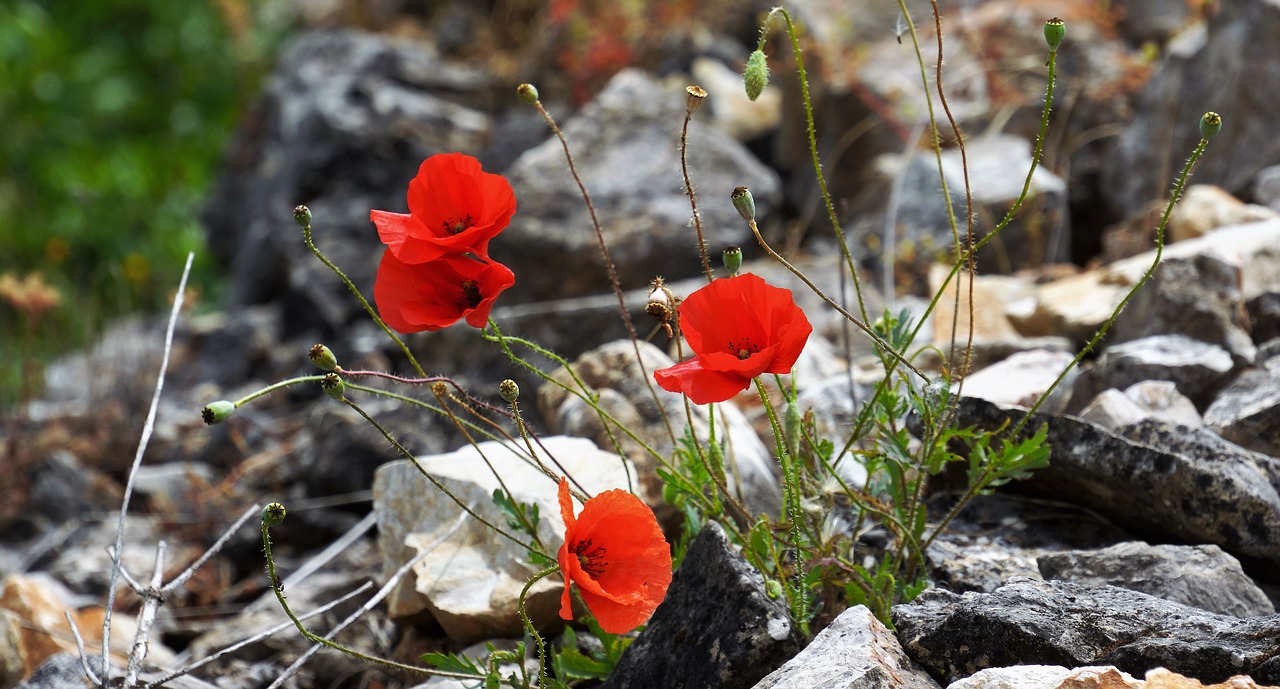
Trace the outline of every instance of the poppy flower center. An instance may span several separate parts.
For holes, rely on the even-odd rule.
[[[470,215],[466,215],[463,219],[447,220],[442,223],[444,231],[449,235],[456,235],[470,228],[473,224],[472,220]]]
[[[582,569],[594,578],[598,578],[604,571],[608,563],[603,559],[608,550],[603,546],[594,546],[591,538],[573,544],[570,550],[577,558]]]
[[[761,350],[759,346],[745,339],[741,341],[729,341],[727,350],[737,356],[738,359],[745,360]]]
[[[461,283],[462,301],[463,308],[476,308],[481,303],[482,299],[479,284],[474,280],[465,280]]]

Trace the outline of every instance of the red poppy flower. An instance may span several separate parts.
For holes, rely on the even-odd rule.
[[[510,184],[502,176],[483,172],[479,160],[460,153],[433,155],[421,164],[418,174],[409,184],[407,196],[409,215],[372,209],[370,217],[377,227],[381,239],[400,262],[415,264],[432,260],[442,255],[472,253],[482,256],[486,253],[488,242],[508,224],[516,209],[516,200]]]
[[[588,500],[575,520],[567,479],[562,478],[559,487],[559,500],[565,528],[565,541],[559,550],[557,558],[565,579],[560,615],[563,619],[572,620],[570,582],[576,583],[584,601],[604,631],[614,634],[625,633],[645,622],[664,598],[672,577],[672,560],[668,545],[651,509],[632,494],[620,489],[605,491]]]
[[[482,328],[486,323],[494,301],[501,292],[514,284],[515,276],[507,267],[491,259],[483,262],[469,256],[453,255],[442,256],[428,263],[412,264],[405,263],[388,250],[382,258],[374,284],[374,298],[383,321],[390,327],[403,334],[444,328],[463,318],[472,326]]]
[[[702,404],[726,401],[748,387],[752,379],[764,373],[786,374],[790,372],[812,332],[812,327],[801,309],[795,305],[790,291],[768,285],[761,277],[748,273],[734,277],[718,279],[689,295],[679,307],[681,329],[696,357],[667,368],[655,371],[653,375],[660,387],[673,392],[683,392],[693,403]]]

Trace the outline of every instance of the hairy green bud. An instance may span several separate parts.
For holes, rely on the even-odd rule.
[[[516,92],[519,99],[524,103],[529,105],[533,105],[539,102],[539,93],[534,85],[527,83],[522,83],[517,87]]]
[[[767,86],[769,79],[769,73],[766,56],[762,50],[756,49],[749,57],[744,72],[744,85],[746,93],[751,101],[755,101]]]
[[[312,221],[312,216],[308,207],[304,205],[297,205],[293,211],[293,217],[296,223],[302,227],[309,227]]]

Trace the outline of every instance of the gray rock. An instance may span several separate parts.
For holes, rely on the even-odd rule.
[[[14,689],[84,689],[91,686],[86,678],[81,660],[78,656],[68,653],[58,653],[51,656],[24,680],[16,684]],[[89,665],[100,678],[102,669],[101,655],[89,657]]]
[[[1280,562],[1280,470],[1276,460],[1236,447],[1204,430],[1181,428],[1132,441],[1075,418],[1036,415],[1027,426],[1031,430],[1047,423],[1047,443],[1052,449],[1049,466],[1018,485],[1095,510],[1121,527],[1183,541],[1217,544],[1229,552]],[[958,425],[994,429],[1008,420],[1019,421],[1025,412],[1000,408],[972,397],[961,400],[957,413]],[[1157,428],[1150,419],[1139,424],[1136,429]]]
[[[1016,577],[1041,577],[1036,559],[1047,552],[1105,547],[1129,537],[1119,529],[1086,510],[1064,502],[998,492],[973,499],[928,549],[929,575],[934,584],[955,592],[977,591],[990,593]]]
[[[388,615],[398,621],[436,620],[452,640],[468,643],[488,638],[521,634],[522,625],[516,607],[522,587],[540,568],[531,563],[526,548],[496,534],[487,527],[463,513],[458,504],[430,483],[407,459],[380,466],[373,480],[374,511],[377,515],[384,577],[420,554],[427,554],[387,597]],[[540,517],[536,532],[552,558],[564,537],[556,483],[526,459],[523,446],[489,441],[448,453],[418,459],[419,464],[472,510],[494,524],[505,524],[505,519],[492,500],[493,491],[503,487],[515,502],[537,505]],[[591,494],[613,488],[626,488],[635,471],[627,461],[583,439],[554,436],[540,438],[541,459],[554,471],[567,473]],[[536,625],[551,627],[561,624],[558,616],[561,582],[543,578],[529,590],[527,612]]]
[[[1203,41],[1175,41],[1168,56],[1147,83],[1136,106],[1137,112],[1112,148],[1109,164],[1102,168],[1102,192],[1117,215],[1131,215],[1153,199],[1166,197],[1169,183],[1200,139],[1197,123],[1207,109],[1224,114],[1224,126],[1196,167],[1195,180],[1217,184],[1240,196],[1260,170],[1280,160],[1280,141],[1271,134],[1272,110],[1268,100],[1256,98],[1253,94],[1280,92],[1280,72],[1273,68],[1280,59],[1280,43],[1273,38],[1280,34],[1280,4],[1274,0],[1241,0],[1220,5],[1209,19]],[[1162,4],[1162,12],[1171,11]]]
[[[1049,664],[1070,667],[1108,664],[1138,676],[1158,665],[1205,682],[1220,682],[1236,674],[1249,674],[1260,683],[1280,681],[1280,656],[1275,655],[1274,640],[1280,631],[1280,616],[1241,618],[1218,615],[1132,591],[1110,586],[1091,588],[1075,584],[1026,579],[1015,581],[990,594],[968,593],[962,595],[938,589],[928,590],[911,603],[895,607],[891,618],[908,654],[933,674],[952,681],[986,668],[1025,664]]]
[[[1114,7],[1120,11],[1119,27],[1123,36],[1134,45],[1141,45],[1148,42],[1162,44],[1167,41],[1190,20],[1190,11],[1186,5],[1171,4],[1157,0],[1120,0]]]
[[[783,602],[769,598],[761,575],[734,552],[719,524],[709,522],[690,545],[680,568],[676,571],[664,602],[658,607],[644,631],[621,657],[611,677],[602,685],[607,689],[666,687],[672,689],[748,689],[799,651],[802,644],[797,630],[793,627]]]
[[[1254,188],[1254,197],[1256,202],[1280,212],[1280,165],[1273,165],[1260,171],[1256,178]]]
[[[1270,600],[1243,571],[1238,560],[1213,545],[1196,546],[1150,545],[1143,542],[1125,542],[1101,550],[1049,553],[1038,557],[1039,572],[1045,579],[1069,582],[1086,586],[1110,585],[1136,591],[1222,615],[1241,617],[1273,615],[1276,611]]]
[[[1069,229],[1066,208],[1066,183],[1041,165],[1036,171],[1022,209],[1013,222],[983,249],[979,259],[988,272],[1006,273],[1068,258]],[[1031,143],[1018,137],[996,136],[969,140],[966,149],[974,212],[980,220],[979,226],[989,228],[997,224],[1021,193],[1031,162]],[[905,168],[902,197],[913,200],[898,208],[897,219],[903,238],[919,246],[948,247],[952,242],[951,227],[939,180],[937,158],[931,154],[913,156]],[[959,151],[947,150],[942,153],[942,163],[956,216],[962,218],[965,205],[965,173]]]
[[[1205,412],[1205,423],[1228,440],[1249,449],[1280,457],[1280,359],[1272,358],[1270,364],[1264,367],[1245,371],[1223,390]]]
[[[1255,342],[1261,344],[1269,340],[1280,338],[1280,291],[1270,291],[1253,298],[1247,304],[1248,311],[1252,328],[1252,334]]]
[[[1113,667],[1087,667],[1071,669],[1055,665],[1020,665],[1004,668],[988,668],[950,684],[947,689],[1072,689],[1076,688],[1121,689],[1141,689],[1145,683]]]
[[[100,514],[119,509],[123,496],[123,488],[109,475],[83,462],[69,451],[59,450],[54,452],[36,466],[32,472],[30,494],[30,507],[37,513],[59,524],[94,513]]]
[[[216,183],[203,216],[212,253],[231,270],[226,296],[232,306],[274,301],[284,307],[288,332],[314,327],[330,334],[362,311],[345,286],[311,255],[291,217],[293,207],[303,202],[313,211],[316,244],[362,289],[369,290],[382,248],[368,215],[371,208],[404,212],[406,187],[423,159],[439,151],[479,151],[490,126],[487,115],[436,94],[473,92],[487,82],[480,73],[443,62],[417,43],[348,31],[304,33],[286,47],[260,101],[232,146],[224,173]]]
[[[614,77],[596,100],[562,125],[577,170],[590,195],[623,289],[645,286],[654,276],[681,277],[697,274],[701,269],[691,211],[681,174],[678,145],[685,109],[684,86],[670,87],[638,70],[625,70]],[[512,299],[531,300],[578,296],[609,291],[609,283],[588,210],[570,173],[560,142],[553,137],[522,155],[512,166],[508,176],[520,205],[514,222],[490,248],[491,255],[510,266],[519,277]],[[705,242],[716,257],[726,244],[747,244],[751,234],[727,197],[737,185],[751,188],[759,217],[767,216],[779,201],[778,175],[763,166],[742,144],[716,128],[702,125],[694,118],[688,137],[688,168],[698,197]]]
[[[1136,293],[1107,338],[1113,344],[1160,334],[1180,334],[1224,348],[1231,356],[1236,365],[1251,363],[1256,352],[1243,319],[1246,313],[1241,288],[1243,280],[1238,258],[1214,251],[1208,251],[1193,256],[1168,258],[1158,266],[1149,283]]]
[[[1111,388],[1125,388],[1146,381],[1171,381],[1181,393],[1202,408],[1208,405],[1216,392],[1227,383],[1235,365],[1230,354],[1224,348],[1179,334],[1149,336],[1110,346],[1098,358],[1093,366],[1081,372],[1075,381],[1072,392],[1072,403],[1078,409],[1083,408],[1105,390]]]
[[[1121,427],[1138,422],[1146,418],[1153,418],[1191,427],[1203,426],[1203,420],[1190,399],[1180,393],[1172,381],[1144,381],[1130,386],[1122,392],[1114,388],[1103,391],[1079,414],[1080,418],[1113,431]]]
[[[867,607],[859,605],[844,611],[799,654],[755,685],[754,689],[937,689],[938,685],[906,655],[894,634],[872,615]]]

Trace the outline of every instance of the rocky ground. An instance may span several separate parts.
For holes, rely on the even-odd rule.
[[[519,276],[492,315],[505,332],[538,342],[570,360],[612,413],[661,446],[663,413],[685,423],[678,397],[648,398],[576,186],[537,112],[515,101],[514,84],[534,80],[572,145],[641,334],[648,280],[661,273],[681,295],[701,284],[677,149],[688,83],[711,93],[689,128],[689,164],[709,245],[742,244],[750,270],[792,290],[816,328],[795,375],[801,400],[836,437],[874,381],[868,347],[789,273],[763,258],[727,198],[733,186],[751,187],[765,232],[823,288],[838,294],[844,285],[812,177],[789,44],[771,42],[774,83],[758,103],[744,100],[737,74],[755,40],[759,3],[709,3],[654,22],[583,1],[577,15],[530,12],[531,29],[515,36],[491,15],[458,1],[424,16],[376,2],[360,28],[316,28],[295,35],[242,128],[205,213],[210,249],[228,270],[227,300],[218,311],[181,314],[155,423],[123,521],[119,509],[164,351],[163,318],[116,323],[93,349],[50,366],[45,396],[4,419],[0,526],[0,687],[80,687],[83,672],[65,616],[99,650],[110,554],[122,523],[124,569],[137,579],[174,580],[225,532],[230,540],[147,619],[145,603],[123,586],[113,611],[113,662],[122,663],[138,624],[151,624],[147,680],[204,662],[169,686],[413,686],[422,679],[386,673],[312,645],[290,628],[227,652],[222,650],[285,622],[264,575],[255,505],[283,501],[290,516],[272,531],[290,605],[304,612],[338,601],[311,624],[318,631],[355,617],[339,639],[366,651],[412,663],[425,651],[499,644],[520,634],[513,601],[532,569],[441,499],[362,419],[307,385],[259,399],[216,428],[200,423],[199,408],[311,370],[304,354],[315,341],[329,344],[347,369],[406,371],[405,362],[304,245],[289,212],[301,202],[313,210],[316,243],[368,293],[381,250],[367,217],[370,208],[404,211],[404,185],[426,155],[461,149],[510,179],[520,207],[491,253]],[[1017,196],[1028,167],[1044,86],[1042,22],[1055,14],[1067,21],[1049,143],[1019,219],[981,255],[974,290],[974,371],[966,380],[957,422],[987,428],[1025,413],[1155,261],[1153,231],[1170,184],[1197,141],[1200,114],[1214,109],[1225,119],[1171,218],[1160,265],[1095,352],[1038,411],[1052,446],[1051,467],[975,503],[929,552],[935,588],[893,611],[891,632],[862,608],[850,608],[805,647],[781,608],[715,527],[700,534],[656,614],[605,685],[612,687],[1192,687],[1246,675],[1229,686],[1280,685],[1280,142],[1271,130],[1280,80],[1280,5],[1274,0],[1184,3],[995,0],[947,9],[944,83],[965,139],[977,232],[994,225]],[[863,270],[869,311],[920,309],[942,276],[929,266],[951,242],[932,154],[919,147],[923,94],[914,57],[885,3],[803,0],[787,4],[802,27],[825,169]],[[498,404],[497,381],[515,378],[532,427],[589,488],[636,482],[655,505],[662,494],[643,452],[601,460],[607,441],[597,418],[461,326],[407,340],[429,372],[447,374],[478,398]],[[367,409],[466,501],[491,512],[494,481],[449,422],[373,400]],[[743,395],[721,418],[752,511],[776,511],[780,498],[758,404]],[[555,499],[512,453],[486,448],[519,501],[539,503],[547,540],[561,529]],[[554,627],[559,583],[544,581],[530,592],[533,619]],[[911,3],[928,61],[937,56],[928,4]],[[946,299],[923,337],[946,347],[953,321]],[[959,149],[942,153],[949,187],[963,205]],[[670,364],[668,351],[643,345],[644,371]]]

